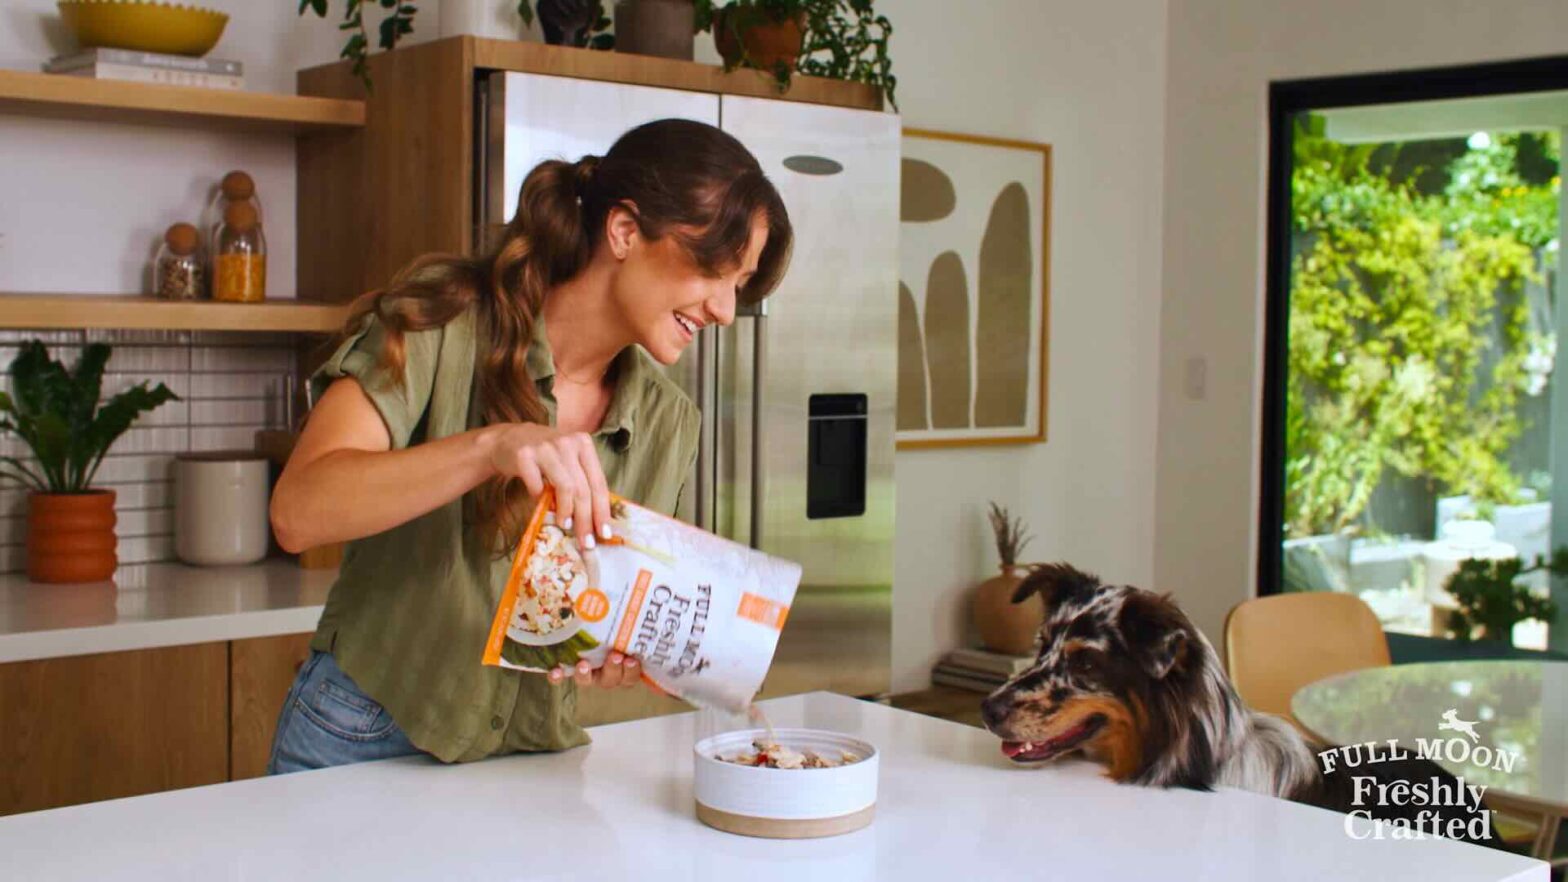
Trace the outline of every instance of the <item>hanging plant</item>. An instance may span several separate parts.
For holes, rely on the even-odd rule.
[[[517,11],[523,22],[531,28],[537,14],[547,42],[603,50],[614,49],[614,37],[609,31],[612,21],[605,15],[600,0],[518,0]],[[368,67],[370,39],[364,16],[365,6],[376,6],[389,11],[377,28],[377,47],[382,50],[394,50],[400,41],[412,34],[418,6],[404,0],[345,0],[343,16],[337,28],[349,35],[338,57],[351,61],[353,74],[371,91],[373,86]],[[329,0],[299,0],[298,15],[304,15],[308,9],[321,18],[327,17]]]

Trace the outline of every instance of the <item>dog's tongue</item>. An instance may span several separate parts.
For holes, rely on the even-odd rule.
[[[1009,758],[1013,758],[1025,752],[1029,746],[1028,742],[1012,741],[1004,741],[1002,744],[1002,750],[1005,756]]]

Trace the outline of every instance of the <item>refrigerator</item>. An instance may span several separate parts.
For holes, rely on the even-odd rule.
[[[803,565],[803,578],[762,693],[766,697],[823,689],[854,696],[880,695],[889,689],[894,519],[893,473],[896,360],[899,120],[892,114],[801,103],[492,70],[476,79],[476,242],[489,242],[514,213],[522,181],[531,168],[544,159],[602,155],[622,132],[643,122],[673,117],[699,120],[725,129],[747,146],[779,189],[791,216],[796,238],[790,268],[780,287],[761,306],[741,310],[730,327],[707,326],[669,372],[698,406],[703,416],[700,452],[677,516],[713,532]]]

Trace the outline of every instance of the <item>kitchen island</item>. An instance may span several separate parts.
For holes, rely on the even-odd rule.
[[[1543,862],[1452,841],[1355,840],[1346,834],[1343,815],[1239,791],[1162,791],[1110,783],[1090,764],[1072,760],[1039,770],[1012,767],[984,731],[833,695],[814,693],[764,703],[774,725],[822,728],[854,734],[877,745],[882,757],[877,820],[866,830],[830,839],[789,841],[750,839],[709,830],[694,820],[691,746],[717,723],[715,714],[693,713],[598,727],[589,748],[553,755],[517,755],[454,767],[414,757],[218,785],[0,818],[0,849],[7,879],[475,879],[711,879],[725,882],[1033,878],[1232,880],[1334,879],[1509,880],[1547,882]]]

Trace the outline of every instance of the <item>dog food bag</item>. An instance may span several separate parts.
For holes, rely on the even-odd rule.
[[[576,536],[557,525],[553,495],[548,489],[536,508],[515,555],[483,656],[484,664],[540,673],[584,659],[598,668],[612,650],[639,658],[645,680],[658,689],[696,705],[738,712],[749,705],[768,671],[802,573],[801,567],[612,496],[612,539],[601,541],[592,549],[580,548]]]

